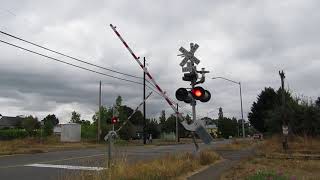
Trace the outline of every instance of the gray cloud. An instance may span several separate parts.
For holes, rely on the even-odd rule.
[[[282,1],[277,3],[266,1],[197,1],[134,1],[113,1],[97,2],[85,1],[80,3],[76,1],[10,1],[3,3],[0,9],[0,29],[76,57],[100,65],[142,77],[142,71],[109,27],[109,23],[114,23],[138,56],[146,56],[148,68],[157,81],[173,100],[176,88],[188,86],[187,82],[180,81],[182,74],[179,65],[181,58],[176,56],[180,46],[189,47],[189,42],[196,42],[201,46],[195,55],[201,60],[199,68],[204,67],[212,72],[207,77],[222,76],[242,82],[245,116],[249,111],[252,103],[261,89],[267,86],[278,88],[280,84],[277,70],[284,69],[287,74],[287,86],[295,93],[315,97],[319,96],[318,76],[319,62],[319,36],[317,31],[319,25],[319,1]],[[90,119],[97,107],[99,79],[103,81],[103,104],[109,106],[113,104],[117,95],[122,95],[124,103],[134,108],[142,99],[142,86],[113,79],[70,67],[5,45],[0,43],[0,110],[2,114],[14,115],[23,114],[34,114],[42,117],[49,113],[56,113],[63,121],[67,121],[73,109],[80,111],[84,118]],[[237,85],[221,80],[212,80],[208,78],[204,86],[212,92],[212,100],[205,104],[199,103],[199,116],[212,115],[217,116],[218,107],[223,107],[226,115],[240,117],[239,89]],[[161,110],[165,109],[169,114],[173,112],[161,97],[155,94],[148,101],[148,116],[158,116]],[[69,59],[42,50],[0,35],[0,39],[12,42],[75,64],[89,67]],[[190,111],[189,105],[181,104],[185,112]],[[90,67],[91,68],[106,73],[113,73]],[[143,82],[139,79],[132,80]]]

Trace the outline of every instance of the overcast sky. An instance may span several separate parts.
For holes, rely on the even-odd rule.
[[[210,77],[222,76],[242,83],[244,114],[246,119],[252,103],[264,87],[278,88],[280,84],[278,70],[283,69],[286,74],[286,86],[296,95],[303,95],[313,98],[320,96],[319,76],[320,60],[320,41],[319,30],[320,24],[319,1],[284,0],[280,1],[212,1],[189,1],[185,0],[177,1],[166,0],[158,1],[124,1],[120,0],[108,1],[57,1],[27,1],[1,0],[0,15],[0,30],[20,37],[92,63],[130,74],[142,77],[142,71],[109,26],[110,23],[114,24],[136,54],[147,59],[148,69],[159,84],[171,98],[175,100],[175,90],[180,87],[188,87],[188,83],[181,80],[183,74],[179,65],[181,60],[178,49],[182,46],[189,50],[189,43],[193,42],[201,45],[194,55],[201,60],[198,69],[204,67],[210,71],[203,86],[211,92],[212,96],[210,103],[198,103],[198,116],[202,117],[207,115],[217,117],[218,108],[222,106],[225,116],[240,118],[239,85],[222,80],[211,80]],[[123,97],[123,104],[135,108],[142,100],[142,85],[117,80],[65,65],[0,43],[0,114],[10,116],[36,114],[40,119],[49,114],[55,113],[62,122],[68,122],[73,110],[79,111],[84,119],[90,119],[98,107],[98,86],[101,79],[103,86],[103,105],[112,106],[118,94]],[[143,81],[88,66],[15,40],[4,35],[0,35],[1,39],[59,59],[105,73],[141,82]],[[160,95],[154,93],[147,102],[147,117],[158,117],[161,110],[166,110],[167,114],[174,113]],[[190,106],[181,102],[185,113],[191,110]]]

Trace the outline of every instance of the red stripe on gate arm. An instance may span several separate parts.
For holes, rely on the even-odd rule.
[[[135,60],[136,59],[137,60],[138,59],[136,55],[133,53],[131,53]]]
[[[167,98],[165,98],[167,102],[168,102],[171,107],[172,103],[168,98]]]
[[[148,73],[150,72],[146,73],[149,78],[152,79],[153,79],[151,75]]]
[[[123,41],[123,45],[124,44],[127,49],[128,47],[127,43]]]
[[[115,33],[118,35],[116,36],[120,36],[120,35],[116,30]]]
[[[161,90],[160,86],[158,86],[157,84],[155,85],[158,90],[162,93],[162,88]]]
[[[145,69],[141,62],[140,62],[138,57],[133,53],[131,49],[121,36],[115,29],[115,28],[111,23],[110,25],[111,27],[116,34],[126,47],[127,49],[131,54],[140,66],[145,72],[149,78],[150,78],[152,82],[160,92],[162,95],[166,100],[173,110],[178,113],[179,117],[180,115],[182,119],[184,119],[181,115],[176,109],[173,105],[173,104],[168,98],[166,94],[165,96],[165,94],[160,87],[160,86],[157,85],[155,81],[149,73],[147,69]]]

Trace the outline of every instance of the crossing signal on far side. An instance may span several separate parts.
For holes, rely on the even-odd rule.
[[[111,118],[111,122],[112,124],[116,124],[118,122],[118,118],[114,116],[114,117]]]

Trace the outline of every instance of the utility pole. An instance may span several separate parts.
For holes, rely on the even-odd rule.
[[[101,82],[100,80],[99,87],[99,113],[97,125],[97,140],[99,144],[100,142],[100,132],[101,126],[100,128],[101,122]]]
[[[195,131],[205,143],[208,143],[213,140],[211,136],[202,125],[200,125],[196,118],[196,108],[197,100],[203,102],[207,102],[210,100],[211,96],[210,92],[199,86],[196,87],[196,85],[201,84],[205,82],[205,74],[210,72],[205,70],[205,68],[201,68],[201,71],[198,71],[196,64],[200,64],[200,60],[195,57],[194,56],[195,51],[199,48],[199,44],[190,43],[190,51],[187,51],[184,47],[180,47],[179,51],[183,54],[179,54],[183,59],[180,64],[182,68],[182,72],[184,72],[182,79],[184,81],[190,81],[191,89],[191,91],[188,91],[189,88],[181,88],[177,89],[176,94],[176,98],[180,101],[184,101],[192,106],[192,120],[194,125],[199,127],[192,132],[193,143],[194,142],[196,150],[195,152],[198,152],[199,146],[196,141]],[[200,73],[201,77],[198,76]]]
[[[192,108],[193,122],[196,122],[196,101],[193,97],[192,100],[190,104],[191,104]],[[192,139],[193,137],[193,142],[194,142],[196,149],[196,153],[199,149],[199,146],[196,141],[195,137],[195,133],[193,132],[192,132],[193,136]],[[197,82],[192,81],[191,83],[192,89],[195,87],[195,83]],[[193,63],[192,64],[193,66]]]
[[[180,142],[179,134],[178,125],[179,121],[178,123],[178,114],[176,114],[176,141],[179,142]],[[177,113],[179,109],[178,110],[178,102],[176,107],[177,109]]]
[[[282,143],[284,151],[287,152],[288,146],[288,137],[287,139],[288,133],[288,124],[286,115],[285,104],[285,95],[284,84],[285,74],[282,69],[281,73],[279,70],[279,74],[281,79],[281,87],[282,103],[282,123],[283,137],[283,141]]]
[[[143,100],[143,111],[144,118],[143,133],[143,143],[146,144],[147,135],[146,132],[146,105],[145,101],[144,102]],[[145,94],[146,90],[146,86],[145,82],[146,76],[145,78],[146,74],[144,70],[143,75],[143,99],[144,101],[145,99],[146,93]],[[144,56],[144,61],[143,65],[145,69],[145,62],[146,60]]]
[[[242,133],[244,139],[245,137],[245,132],[244,123],[243,112],[242,97],[241,82],[239,82],[240,91],[240,95],[241,109],[241,114],[242,120],[241,118],[242,122]]]

